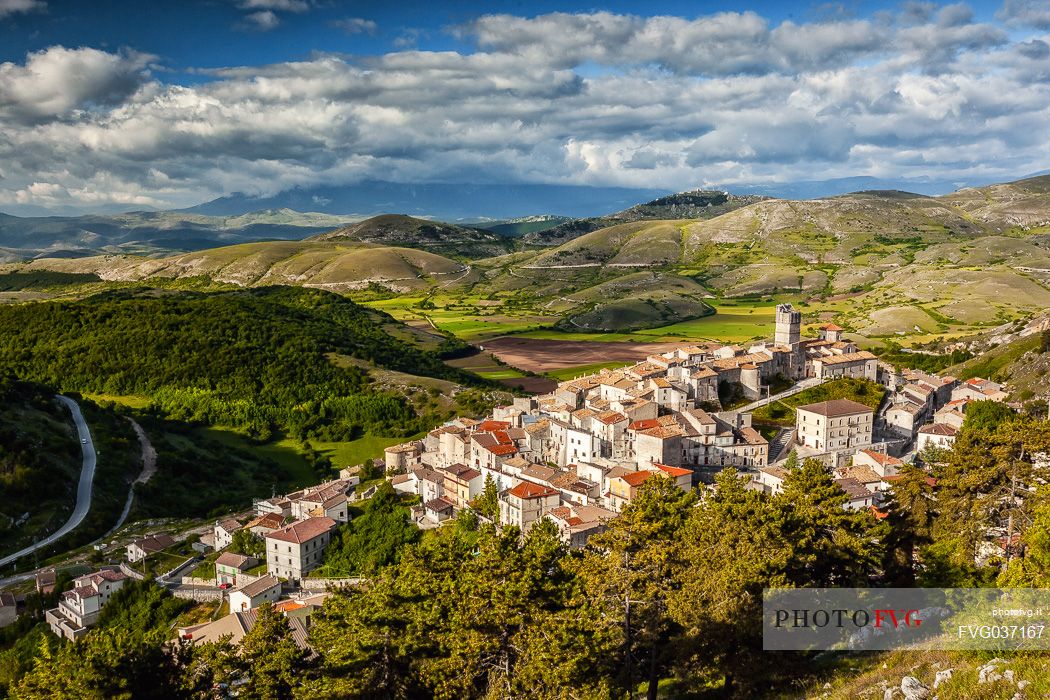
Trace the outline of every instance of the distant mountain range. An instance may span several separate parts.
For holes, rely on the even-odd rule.
[[[663,189],[527,184],[405,184],[377,181],[368,181],[352,185],[297,188],[267,197],[233,194],[184,210],[196,214],[230,216],[263,209],[289,209],[341,215],[354,212],[361,218],[381,214],[397,213],[459,223],[498,219],[510,219],[548,213],[572,217],[594,216],[622,209],[671,193]]]
[[[860,177],[775,185],[741,186],[669,194],[663,190],[549,185],[407,185],[385,182],[367,182],[351,186],[294,189],[271,197],[228,196],[184,210],[64,217],[18,217],[0,214],[0,262],[41,257],[81,257],[98,254],[165,255],[247,242],[273,240],[300,240],[378,216],[401,216],[394,246],[412,245],[413,232],[436,233],[416,223],[403,227],[405,221],[431,220],[432,228],[442,221],[461,228],[453,236],[438,232],[440,241],[423,239],[418,247],[453,255],[494,254],[512,244],[478,234],[479,228],[507,237],[521,237],[526,244],[546,247],[560,244],[587,233],[625,222],[659,219],[710,219],[769,198],[803,199],[841,195],[848,192],[898,192],[895,197],[918,196],[954,191],[957,183],[928,180],[892,180]]]
[[[994,184],[998,180],[987,178],[967,178],[951,180],[924,178],[879,178],[868,176],[856,176],[836,179],[772,183],[766,184],[741,184],[712,186],[705,189],[723,190],[740,195],[758,195],[772,198],[800,200],[822,198],[862,191],[884,191],[895,190],[933,196],[949,194],[963,188],[979,187]],[[1026,175],[1024,179],[1050,174],[1050,170]]]

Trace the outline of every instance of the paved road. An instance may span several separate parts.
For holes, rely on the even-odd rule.
[[[68,407],[72,415],[79,438],[82,442],[82,468],[78,485],[76,503],[74,510],[67,522],[54,533],[42,540],[13,554],[0,559],[0,568],[39,549],[47,546],[60,539],[80,525],[90,509],[92,492],[92,486],[96,465],[96,453],[88,426],[76,402],[65,396],[59,395],[55,397]]]

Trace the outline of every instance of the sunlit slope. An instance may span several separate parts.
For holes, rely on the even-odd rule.
[[[151,278],[175,278],[206,277],[216,281],[246,286],[279,285],[317,286],[339,290],[361,289],[374,282],[398,293],[421,289],[433,284],[445,284],[468,278],[472,274],[469,266],[434,253],[415,249],[309,241],[288,243],[283,241],[237,245],[160,259],[147,259],[128,256],[107,256],[70,260],[39,260],[20,267],[24,270],[43,269],[71,272],[94,272],[105,280],[122,281],[147,280]]]

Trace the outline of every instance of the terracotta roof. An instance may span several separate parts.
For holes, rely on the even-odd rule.
[[[882,477],[875,472],[872,468],[866,465],[860,465],[841,468],[835,472],[841,478],[845,478],[853,479],[862,484],[876,483],[882,481]]]
[[[699,423],[708,425],[715,424],[716,420],[708,413],[702,409],[697,408],[686,411],[686,413],[696,418]]]
[[[425,504],[426,509],[436,512],[440,512],[448,510],[454,510],[455,504],[443,497],[437,497],[439,498],[432,499]]]
[[[841,478],[833,480],[848,495],[851,500],[871,498],[872,494],[862,483],[852,478]]]
[[[341,503],[346,503],[348,500],[346,494],[339,494],[324,501],[321,505],[322,508],[327,511],[337,506]]]
[[[230,566],[239,570],[246,568],[250,568],[248,562],[253,559],[245,555],[229,552],[223,552],[215,561],[216,565]]]
[[[653,463],[656,468],[672,477],[678,477],[692,474],[691,470],[658,463]]]
[[[602,423],[608,425],[628,420],[627,417],[616,411],[608,411],[601,413],[597,416],[597,420]]]
[[[820,330],[831,331],[844,331],[845,329],[833,323],[829,323],[824,325],[820,326]]]
[[[475,426],[475,431],[480,432],[505,431],[511,427],[510,423],[505,421],[485,420]]]
[[[504,456],[516,454],[518,450],[514,445],[496,445],[494,446],[485,446],[485,449],[491,453],[498,456]]]
[[[274,513],[266,513],[249,522],[245,527],[249,529],[260,526],[272,529],[279,529],[283,524],[283,518],[281,515]]]
[[[944,424],[935,423],[921,427],[918,432],[924,434],[944,436],[954,436],[957,434],[957,430],[951,426]]]
[[[660,439],[667,439],[672,437],[681,436],[684,432],[679,426],[659,426],[649,429],[638,431],[642,434]]]
[[[279,579],[275,576],[271,574],[266,574],[252,582],[240,587],[235,590],[251,598],[266,592],[275,587],[281,585]]]
[[[840,355],[834,355],[827,357],[816,358],[814,361],[820,362],[827,365],[842,364],[854,362],[858,362],[872,360],[877,360],[876,356],[867,351],[858,351],[860,352],[847,353]]]
[[[299,544],[310,541],[335,528],[337,522],[327,517],[316,517],[298,521],[278,530],[267,533],[266,538],[287,542]]]
[[[886,454],[869,449],[860,450],[860,452],[882,465],[891,465],[898,466],[903,465],[902,460],[890,456]]]
[[[831,400],[797,407],[797,410],[805,411],[827,417],[836,417],[859,414],[860,413],[873,413],[873,409],[850,399],[835,399]]]
[[[741,436],[747,444],[754,445],[768,445],[768,441],[755,429],[751,427],[741,428],[739,432]]]
[[[249,611],[232,613],[216,621],[191,627],[184,630],[194,643],[218,642],[224,637],[228,637],[230,642],[234,644],[239,644],[246,633],[254,627],[258,618],[258,608]],[[303,620],[290,617],[287,621],[291,629],[291,638],[300,649],[309,650],[308,631]]]
[[[387,447],[383,450],[385,452],[397,454],[402,453],[415,452],[420,450],[420,444],[414,441],[397,445]]]
[[[547,419],[541,419],[525,426],[524,430],[531,435],[548,429],[550,425],[550,421]]]
[[[548,487],[537,484],[527,481],[521,481],[519,484],[509,490],[509,494],[522,499],[528,499],[546,497],[558,494],[558,492]]]
[[[289,600],[280,600],[273,604],[273,609],[280,613],[289,613],[295,610],[302,610],[307,605],[296,600],[287,599]]]
[[[628,425],[628,429],[635,430],[646,430],[652,428],[658,427],[661,425],[658,419],[644,419],[642,420],[638,420],[633,422]]]
[[[153,553],[161,551],[176,544],[176,540],[170,536],[165,534],[150,536],[136,541],[132,544],[136,545],[145,552],[149,553]]]
[[[66,593],[65,595],[73,594],[71,597],[77,597],[83,599],[99,595],[98,591],[94,588],[90,586],[79,586]]]
[[[114,571],[106,569],[102,569],[91,574],[92,579],[96,581],[103,580],[114,582],[127,579],[126,575],[118,571]]]
[[[558,469],[553,468],[540,464],[531,464],[521,471],[521,476],[544,481],[549,481],[559,473]]]
[[[637,471],[625,474],[619,477],[628,484],[633,487],[639,486],[647,480],[654,472],[646,470]]]
[[[448,473],[457,479],[468,482],[482,475],[481,472],[468,466],[456,463],[445,468],[444,471]]]

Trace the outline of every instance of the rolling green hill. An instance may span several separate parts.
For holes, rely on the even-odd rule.
[[[328,232],[314,236],[312,240],[323,241],[353,241],[381,245],[424,249],[442,254],[476,258],[502,254],[513,248],[513,243],[503,236],[491,231],[419,219],[408,216],[389,214],[375,217]]]
[[[817,200],[791,201],[695,192],[663,198],[599,219],[576,220],[520,238],[522,249],[508,253],[512,240],[494,233],[398,216],[378,217],[301,242],[253,243],[159,259],[128,256],[39,261],[0,269],[0,273],[50,271],[95,275],[110,281],[198,280],[242,286],[297,285],[358,294],[360,299],[381,299],[401,295],[414,301],[472,299],[467,308],[514,312],[485,324],[517,331],[532,324],[549,325],[579,333],[661,328],[709,315],[713,299],[787,300],[801,305],[812,323],[834,320],[861,340],[887,338],[909,343],[967,335],[1050,308],[1050,175],[936,197],[893,191],[867,191]],[[436,253],[472,257],[465,263]],[[421,313],[415,317],[428,324],[433,320]]]
[[[274,241],[217,248],[166,258],[147,258],[132,256],[107,256],[73,259],[44,259],[17,265],[0,266],[0,272],[28,273],[47,270],[77,274],[94,274],[105,280],[123,282],[151,279],[184,279],[205,277],[218,282],[248,287],[274,285],[310,286],[335,291],[364,290],[371,285],[402,293],[471,278],[470,266],[424,250],[388,247],[356,242],[302,241]]]
[[[572,220],[557,226],[526,234],[523,239],[528,245],[545,246],[559,245],[591,232],[624,223],[649,220],[711,219],[766,198],[760,196],[748,195],[741,196],[718,191],[695,190],[665,196],[606,216]]]
[[[238,427],[264,437],[278,430],[303,438],[351,439],[367,432],[410,435],[428,426],[436,418],[419,412],[403,397],[373,389],[368,370],[352,364],[332,362],[331,355],[355,358],[381,368],[468,384],[482,384],[476,377],[445,365],[436,351],[422,349],[395,333],[399,325],[382,313],[363,308],[337,295],[317,290],[273,287],[255,290],[210,294],[109,292],[78,301],[0,307],[0,369],[61,390],[148,397],[161,413],[178,419]],[[462,345],[448,340],[441,351],[456,352]]]

